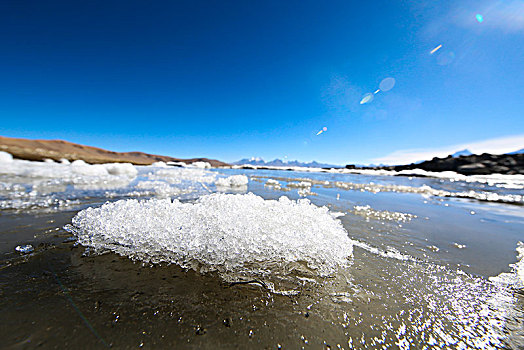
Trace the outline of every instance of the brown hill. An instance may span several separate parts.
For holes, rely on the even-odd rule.
[[[76,160],[83,160],[91,164],[102,163],[110,163],[114,162],[121,163],[126,162],[138,165],[148,165],[158,161],[162,161],[166,162],[170,161],[190,163],[200,161],[209,162],[213,167],[228,166],[228,164],[214,159],[200,158],[182,159],[166,156],[149,154],[141,152],[114,152],[95,147],[82,145],[60,140],[32,140],[28,139],[12,138],[0,136],[0,150],[10,153],[16,158],[37,161],[41,161],[47,158],[58,161],[64,158],[71,161]]]

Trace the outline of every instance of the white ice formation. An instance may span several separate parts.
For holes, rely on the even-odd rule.
[[[169,166],[162,162],[158,163],[153,166],[136,166],[126,163],[89,164],[82,160],[53,162],[39,162],[13,159],[9,153],[0,152],[0,209],[13,209],[17,210],[42,208],[59,209],[69,208],[74,204],[76,199],[86,197],[106,199],[120,197],[146,197],[151,196],[164,198],[173,196],[180,198],[207,193],[202,184],[214,184],[218,174],[208,170],[197,168],[188,168]]]
[[[204,169],[206,169],[211,168],[211,164],[207,162],[203,162],[199,161],[200,162],[194,162],[189,165],[192,167]]]
[[[13,158],[11,154],[6,152],[0,151],[0,163],[5,163],[12,162],[13,160]]]
[[[247,176],[243,175],[235,175],[224,178],[219,178],[214,184],[218,187],[243,187],[247,186],[248,182],[248,180]]]
[[[163,200],[153,199],[145,201],[130,199],[105,204],[98,208],[89,208],[77,213],[69,228],[78,238],[79,243],[96,251],[110,250],[133,259],[154,263],[167,262],[202,271],[215,270],[222,272],[238,272],[264,275],[276,269],[283,272],[289,264],[300,263],[321,276],[334,273],[339,266],[346,266],[352,253],[352,243],[341,223],[326,207],[315,206],[305,199],[294,201],[282,196],[279,200],[266,200],[251,193],[242,195],[222,194],[217,193],[203,196],[193,203],[183,203],[177,200]]]
[[[516,250],[518,262],[510,265],[511,272],[507,273],[502,273],[495,277],[491,277],[490,280],[494,282],[509,285],[517,289],[524,289],[524,242],[518,242]]]

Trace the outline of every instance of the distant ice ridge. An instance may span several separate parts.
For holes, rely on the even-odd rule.
[[[162,162],[149,166],[136,166],[126,163],[89,164],[81,160],[71,162],[63,161],[59,163],[53,161],[39,162],[13,159],[9,153],[0,152],[0,209],[12,209],[19,210],[45,208],[58,209],[63,209],[75,204],[77,198],[84,198],[88,196],[94,198],[137,197],[151,196],[160,197],[168,197],[175,196],[179,198],[192,194],[207,193],[201,185],[205,183],[214,183],[217,177],[216,173],[200,168],[179,168],[168,166]]]
[[[290,264],[300,263],[321,276],[332,274],[341,266],[346,266],[352,253],[352,243],[341,223],[326,207],[315,206],[308,199],[292,200],[282,196],[279,200],[266,200],[253,194],[224,194],[216,193],[200,197],[195,203],[183,203],[179,201],[153,199],[145,201],[130,199],[105,204],[98,208],[89,208],[77,213],[68,229],[76,235],[80,244],[98,251],[110,250],[133,259],[154,263],[166,262],[201,271],[215,270],[226,273],[235,272],[265,275],[275,270],[288,271]]]
[[[388,184],[375,184],[374,182],[364,183],[360,183],[337,181],[332,182],[312,179],[308,178],[283,178],[276,178],[283,181],[288,181],[288,188],[298,188],[309,189],[312,185],[328,187],[335,187],[346,190],[353,190],[370,192],[374,193],[385,192],[412,193],[420,194],[426,196],[447,197],[470,198],[483,201],[513,203],[524,203],[524,195],[518,194],[503,194],[487,191],[464,191],[456,192],[436,189],[426,185],[418,187],[402,185]],[[251,176],[252,179],[265,178],[258,176]],[[513,176],[521,176],[519,175],[510,175]]]
[[[500,187],[519,189],[524,189],[524,175],[508,175],[502,174],[480,175],[463,175],[452,171],[436,172],[427,171],[420,169],[404,170],[400,171],[386,170],[356,169],[335,168],[329,169],[325,169],[318,167],[312,167],[308,168],[304,167],[284,166],[276,166],[238,165],[233,165],[232,168],[237,169],[246,168],[257,169],[261,167],[266,169],[281,170],[292,170],[298,172],[321,173],[348,174],[357,174],[377,176],[409,176],[413,175],[418,176],[447,179],[454,181],[458,181],[484,183],[491,186],[496,185]]]
[[[508,273],[502,273],[495,277],[491,277],[490,280],[497,283],[507,284],[517,289],[524,289],[524,242],[518,242],[516,250],[518,255],[517,258],[518,262],[510,265],[512,271]]]

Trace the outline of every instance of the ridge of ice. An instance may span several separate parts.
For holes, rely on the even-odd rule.
[[[38,162],[15,159],[1,163],[0,170],[0,209],[12,209],[19,210],[45,208],[60,209],[76,203],[75,198],[88,196],[110,198],[125,196],[139,197],[146,196],[166,197],[173,196],[180,198],[185,197],[193,192],[192,196],[207,192],[201,185],[205,183],[214,183],[217,177],[216,173],[203,169],[196,168],[136,166],[126,163],[89,164],[82,160],[77,160],[69,164],[67,161],[55,162]],[[4,152],[4,159],[11,159],[10,154]]]
[[[99,251],[108,250],[131,258],[153,263],[167,262],[202,271],[215,270],[222,272],[244,272],[258,274],[266,274],[274,269],[286,271],[286,266],[295,263],[301,263],[322,276],[334,273],[338,267],[346,265],[352,253],[352,243],[341,223],[326,207],[318,207],[306,199],[294,201],[282,196],[279,200],[266,200],[251,193],[241,195],[215,193],[203,196],[193,203],[154,199],[143,201],[132,199],[108,203],[98,208],[90,208],[80,211],[73,219],[68,229],[76,235],[80,244]]]

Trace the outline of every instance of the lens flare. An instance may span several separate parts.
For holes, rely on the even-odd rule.
[[[476,14],[476,16],[475,16],[477,21],[480,23],[482,23],[484,20],[482,15],[480,14]]]
[[[374,97],[374,95],[370,93],[366,93],[363,97],[360,102],[360,104],[364,104],[372,102],[372,101]]]
[[[390,90],[394,87],[396,82],[394,78],[391,77],[387,77],[381,81],[379,85],[379,89],[384,92],[386,92]]]
[[[446,51],[448,52],[441,52],[437,57],[437,64],[443,66],[449,65],[450,64],[454,61],[455,57],[455,53],[451,51]]]
[[[430,51],[430,53],[431,55],[438,51],[441,47],[442,49],[442,44],[439,45]]]
[[[320,131],[318,131],[316,135],[318,136],[319,135],[326,131],[327,131],[327,127],[323,127]]]
[[[378,89],[373,93],[376,94],[382,90]]]

